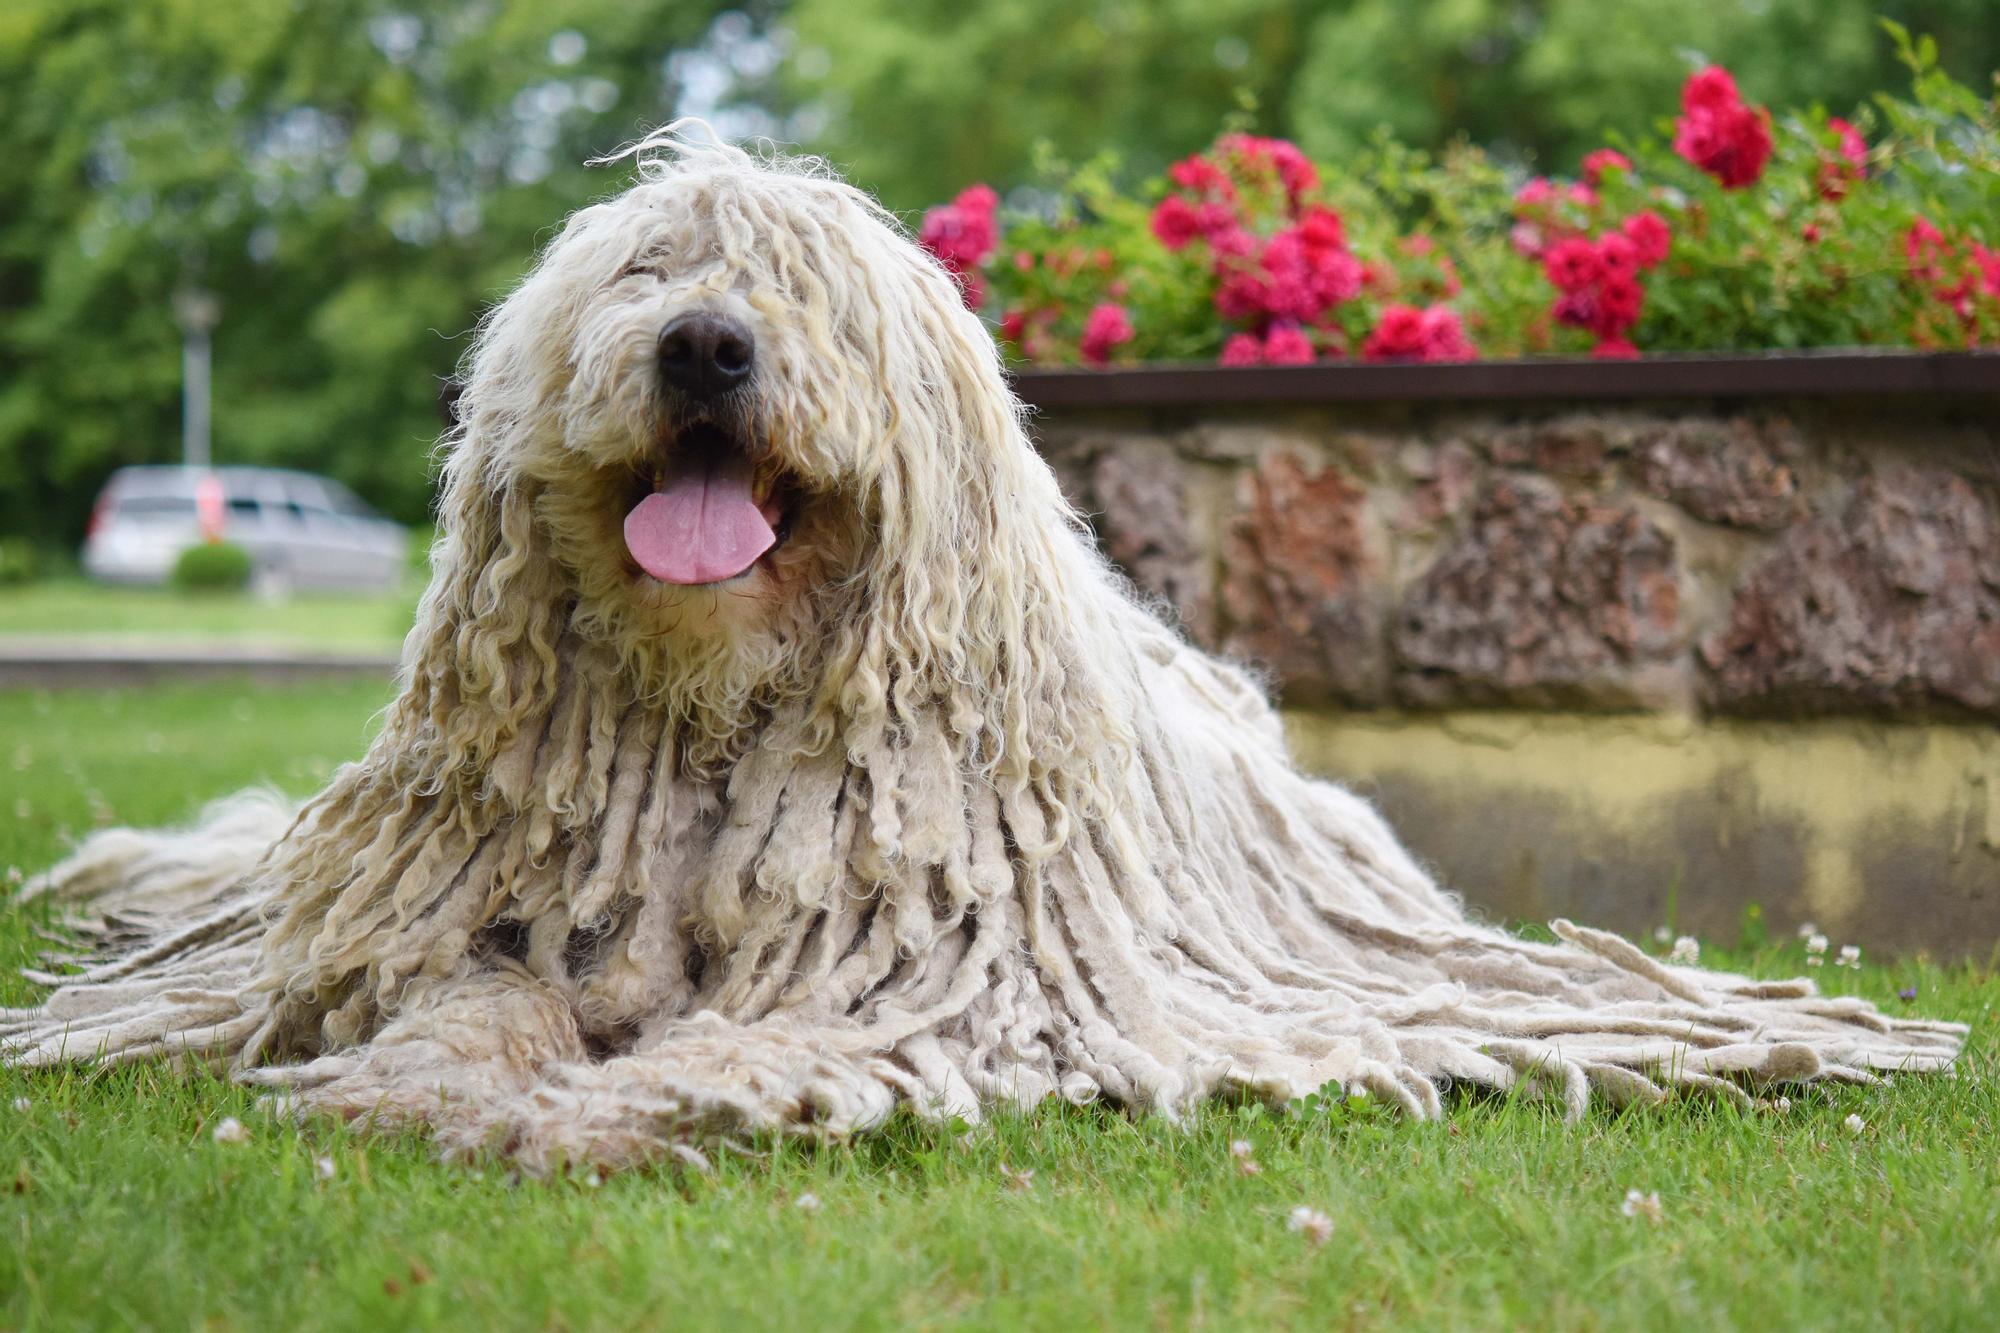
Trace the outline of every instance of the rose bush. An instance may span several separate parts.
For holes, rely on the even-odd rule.
[[[1715,65],[1689,75],[1678,112],[1655,137],[1586,154],[1576,179],[1519,176],[1469,146],[1435,159],[1385,140],[1351,164],[1314,163],[1286,141],[1231,130],[1136,195],[1118,188],[1108,159],[1069,175],[1058,192],[1028,192],[1035,206],[1005,211],[994,191],[978,184],[924,216],[921,234],[1020,361],[1051,364],[1217,359],[1226,365],[1295,364],[1325,359],[1450,361],[1476,357],[1880,345],[1965,349],[2000,342],[2000,117],[1995,105],[1939,71],[1933,44],[1887,24],[1915,78],[1909,98],[1882,97],[1850,121],[1817,108],[1776,117]]]

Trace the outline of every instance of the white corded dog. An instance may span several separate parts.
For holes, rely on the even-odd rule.
[[[296,813],[243,797],[182,834],[100,833],[39,886],[79,904],[101,953],[36,1007],[0,1017],[14,1061],[204,1057],[319,1107],[430,1126],[449,1151],[500,1150],[537,1169],[565,1159],[630,1165],[715,1128],[859,1130],[907,1103],[926,1115],[1094,1097],[1172,1114],[1232,1088],[1284,1100],[1335,1082],[1433,1117],[1443,1082],[1533,1086],[1578,1115],[1593,1090],[1616,1102],[1656,1100],[1680,1084],[1743,1097],[1742,1085],[1949,1066],[1963,1027],[1887,1018],[1865,1002],[1654,961],[1618,938],[1557,922],[1558,944],[1531,943],[1466,919],[1361,800],[1292,766],[1274,713],[1253,683],[1155,620],[1099,556],[1029,443],[990,338],[942,271],[870,200],[813,163],[762,160],[665,132],[640,145],[637,184],[577,214],[478,335],[448,461],[436,571],[406,649],[401,692],[371,750]]]

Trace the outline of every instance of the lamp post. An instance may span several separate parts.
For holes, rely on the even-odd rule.
[[[199,288],[185,288],[173,295],[173,312],[183,334],[183,462],[188,467],[205,469],[210,466],[210,424],[211,332],[220,318],[219,302],[213,293]]]

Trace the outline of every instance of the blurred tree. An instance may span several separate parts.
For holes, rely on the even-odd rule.
[[[1993,0],[1295,0],[914,0],[793,0],[783,19],[792,47],[778,86],[809,141],[901,209],[945,199],[970,180],[1016,183],[1030,173],[1038,141],[1073,163],[1114,148],[1132,173],[1148,173],[1208,142],[1227,115],[1250,103],[1258,129],[1297,137],[1313,153],[1338,156],[1384,126],[1418,147],[1464,135],[1507,156],[1569,169],[1610,130],[1639,135],[1675,110],[1679,83],[1698,58],[1728,63],[1758,102],[1850,109],[1875,91],[1908,86],[1875,19],[1883,14],[1939,38],[1946,68],[1979,88],[2000,63],[2000,4]]]
[[[1885,15],[1939,39],[1947,68],[1978,87],[2000,66],[2000,7],[1991,0],[1512,0],[1441,0],[1421,6],[1421,23],[1401,0],[1351,0],[1330,6],[1312,25],[1307,52],[1285,102],[1289,128],[1310,152],[1337,158],[1381,127],[1420,146],[1462,135],[1499,153],[1567,170],[1610,131],[1639,135],[1676,111],[1679,86],[1692,66],[1710,60],[1728,65],[1754,100],[1781,108],[1821,104],[1847,112],[1875,92],[1904,88],[1908,82],[1876,20]]]
[[[1135,169],[1150,170],[1212,139],[1222,118],[1245,101],[1279,107],[1304,48],[1311,18],[1328,5],[1302,0],[878,0],[793,0],[783,22],[792,42],[781,88],[802,107],[807,141],[897,208],[914,209],[943,198],[976,177],[1012,183],[1026,174],[1038,143],[1046,141],[1074,162],[1113,148]]]
[[[1562,169],[1611,130],[1640,134],[1674,109],[1674,90],[1695,52],[1735,67],[1750,97],[1779,105],[1818,99],[1839,111],[1905,80],[1873,25],[1878,12],[1939,36],[1947,67],[1979,87],[2000,60],[1997,0],[1044,0],[138,0],[8,0],[0,10],[0,533],[74,542],[97,484],[116,464],[178,457],[179,345],[170,296],[190,284],[217,292],[215,457],[308,466],[337,475],[406,519],[423,513],[436,419],[432,380],[452,367],[482,304],[507,286],[553,221],[618,179],[580,163],[679,111],[711,114],[724,134],[766,133],[827,153],[897,208],[918,209],[981,177],[1006,186],[1027,179],[1043,142],[1073,162],[1113,149],[1140,175],[1208,142],[1226,118],[1248,106],[1258,126],[1333,155],[1385,125],[1422,146],[1462,133]]]
[[[74,542],[99,481],[117,464],[179,457],[179,336],[169,304],[175,289],[198,284],[219,294],[223,317],[215,335],[215,455],[218,461],[300,465],[336,475],[405,519],[421,518],[428,504],[430,447],[438,429],[434,377],[450,371],[483,304],[515,278],[552,222],[616,180],[581,163],[667,117],[686,71],[669,54],[700,39],[720,5],[698,0],[487,0],[477,4],[312,0],[10,0],[0,18],[0,350],[0,531]]]

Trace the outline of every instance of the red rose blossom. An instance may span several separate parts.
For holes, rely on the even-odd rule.
[[[1632,275],[1611,273],[1606,275],[1597,288],[1597,321],[1592,330],[1607,338],[1637,323],[1643,304],[1644,290]]]
[[[1689,76],[1682,87],[1683,110],[1721,110],[1742,104],[1740,94],[1731,72],[1720,66],[1710,65]]]
[[[1394,304],[1383,308],[1376,324],[1363,345],[1363,356],[1371,361],[1394,360],[1436,361],[1471,359],[1477,353],[1465,335],[1457,313],[1446,306],[1436,305],[1420,310],[1410,305]]]
[[[1836,136],[1836,157],[1822,159],[1818,168],[1817,177],[1819,192],[1823,198],[1834,201],[1844,198],[1852,182],[1861,179],[1865,174],[1868,151],[1866,141],[1856,127],[1842,118],[1829,117],[1826,128]]]
[[[1633,275],[1640,269],[1638,249],[1632,240],[1621,231],[1612,231],[1601,236],[1596,243],[1596,252],[1602,271],[1607,274]]]
[[[1213,299],[1217,312],[1225,318],[1232,320],[1251,320],[1266,314],[1270,295],[1269,288],[1257,271],[1246,266],[1228,271],[1218,286]]]
[[[1583,237],[1570,237],[1551,246],[1544,256],[1544,272],[1550,282],[1562,292],[1575,292],[1595,282],[1603,271],[1603,265],[1597,247]]]
[[[974,185],[961,192],[952,202],[926,211],[920,227],[919,241],[958,279],[967,305],[977,310],[984,301],[985,283],[976,271],[997,248],[999,236],[997,216],[998,196],[989,186]]]
[[[1939,229],[1924,216],[1919,215],[1905,234],[1903,246],[1912,276],[1922,282],[1933,282],[1939,280],[1943,273],[1942,264],[1953,255],[1953,248]]]
[[[1107,363],[1113,349],[1131,341],[1135,333],[1129,314],[1122,306],[1107,303],[1096,306],[1087,317],[1080,343],[1080,351],[1086,361],[1099,366]]]
[[[1665,260],[1670,248],[1671,232],[1667,223],[1656,212],[1646,210],[1634,214],[1626,219],[1621,228],[1624,234],[1634,245],[1640,269],[1650,268]]]
[[[1345,248],[1344,224],[1338,213],[1330,209],[1317,205],[1306,208],[1302,213],[1295,229],[1308,248],[1322,250],[1340,250]]]
[[[1194,207],[1184,197],[1173,195],[1164,199],[1156,206],[1151,217],[1151,231],[1163,246],[1170,251],[1178,251],[1202,234],[1199,218]]]
[[[1295,145],[1286,140],[1235,133],[1222,136],[1217,143],[1217,150],[1232,157],[1250,172],[1268,170],[1274,174],[1290,202],[1296,205],[1300,197],[1318,186],[1317,170]]]
[[[1252,333],[1236,333],[1225,341],[1220,356],[1220,364],[1227,366],[1242,366],[1260,364],[1263,358],[1263,343]]]
[[[1626,360],[1639,358],[1641,354],[1637,346],[1621,335],[1602,339],[1592,348],[1591,355],[1594,359],[1605,360]]]
[[[2000,248],[1990,249],[1975,241],[1969,245],[1969,254],[1977,275],[1978,286],[1983,293],[1990,297],[2000,298]]]
[[[1465,333],[1458,313],[1445,305],[1432,305],[1423,312],[1421,324],[1422,359],[1429,361],[1450,361],[1475,359],[1477,353]]]
[[[1711,66],[1689,77],[1683,89],[1683,115],[1676,121],[1674,148],[1682,157],[1717,178],[1726,189],[1744,188],[1758,180],[1774,148],[1767,111],[1742,103],[1732,77],[1720,67]]]
[[[1557,190],[1551,181],[1543,177],[1533,177],[1515,193],[1514,202],[1518,211],[1531,211],[1543,209],[1554,203],[1557,198]]]
[[[1606,171],[1614,169],[1629,173],[1633,168],[1633,163],[1623,154],[1608,147],[1588,153],[1582,160],[1582,172],[1584,181],[1592,187],[1599,186]]]
[[[1227,240],[1244,231],[1239,224],[1236,212],[1229,204],[1219,201],[1208,201],[1195,208],[1196,224],[1202,235],[1220,252],[1228,250]],[[1236,253],[1248,253],[1239,249]]]
[[[1315,360],[1315,350],[1305,333],[1296,326],[1280,324],[1273,327],[1264,340],[1262,351],[1264,360],[1271,364],[1306,364]]]
[[[1234,198],[1234,189],[1225,172],[1212,161],[1202,155],[1194,155],[1172,165],[1168,171],[1169,180],[1177,187],[1200,196]]]

